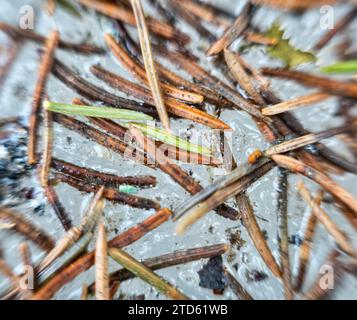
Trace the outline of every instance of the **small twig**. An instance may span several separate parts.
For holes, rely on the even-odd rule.
[[[47,79],[51,70],[54,60],[55,51],[57,47],[60,35],[58,31],[53,31],[49,36],[45,44],[45,50],[43,54],[41,64],[39,70],[37,83],[36,85],[32,103],[32,108],[30,118],[29,134],[28,147],[28,160],[29,164],[36,164],[37,160],[36,156],[37,140],[38,118],[46,85]]]

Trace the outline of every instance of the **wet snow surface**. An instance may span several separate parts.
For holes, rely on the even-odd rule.
[[[238,279],[255,299],[283,299],[282,284],[272,276],[257,253],[240,221],[233,222],[222,218],[211,212],[198,222],[183,236],[174,236],[174,223],[169,221],[125,249],[137,259],[141,259],[171,252],[175,250],[226,242],[237,237],[231,234],[239,232],[239,245],[233,245],[231,252],[223,257],[223,263]],[[126,160],[120,156],[56,124],[54,154],[59,158],[84,166],[120,175],[150,174],[158,177],[158,186],[153,189],[140,190],[138,194],[160,202],[162,206],[174,209],[190,195],[163,173]],[[0,20],[18,26],[20,6],[30,4],[35,10],[36,32],[46,34],[51,28],[58,28],[63,39],[75,42],[90,42],[104,47],[103,30],[111,30],[107,19],[100,17],[91,11],[84,11],[81,21],[59,9],[52,20],[43,9],[44,1],[26,0],[1,1]],[[0,175],[1,203],[13,206],[50,233],[54,238],[59,239],[63,236],[63,230],[51,208],[45,201],[37,180],[35,171],[25,172],[24,164],[20,161],[15,168],[13,164],[10,169],[19,172],[14,182],[17,186],[4,186],[5,182]],[[36,43],[25,42],[0,92],[0,117],[23,115],[28,116],[37,73],[39,58]],[[278,18],[294,45],[308,51],[324,32],[319,26],[320,13],[318,9],[296,15],[262,7],[256,14],[254,23],[264,31]],[[248,189],[261,228],[266,232],[270,246],[278,260],[276,201],[277,189],[277,173],[276,168]],[[222,295],[215,295],[211,289],[201,287],[199,272],[207,263],[207,259],[158,271],[158,273],[193,299],[236,299],[230,289],[226,289]],[[267,145],[250,117],[243,112],[227,110],[221,113],[221,118],[233,128],[233,152],[238,163],[243,161],[253,149],[265,149]],[[90,57],[60,50],[57,57],[85,78],[111,92],[115,91],[95,78],[89,72],[90,66],[97,63],[132,80],[132,76],[125,71],[110,55]],[[105,210],[105,219],[110,238],[150,216],[153,212],[108,203]],[[337,106],[336,101],[332,99],[304,109],[295,113],[307,129],[316,130],[338,125],[342,120],[334,116]],[[293,240],[299,239],[299,233],[305,217],[309,212],[307,206],[299,198],[295,189],[297,178],[293,175],[289,176],[289,234]],[[62,202],[76,225],[91,196],[83,194],[66,185],[60,185],[56,187]],[[318,273],[321,265],[334,244],[322,227],[318,226],[312,260],[307,277],[307,285],[311,284]],[[0,241],[6,260],[18,272],[22,271],[18,248],[22,238],[0,229]],[[134,279],[121,284],[118,295],[129,297],[144,294],[146,298],[165,298],[140,280]],[[92,283],[94,275],[92,268],[59,291],[55,299],[79,299],[82,283]],[[0,163],[10,165],[7,161],[21,152],[26,134],[18,134],[6,143],[1,140],[0,153]],[[78,95],[51,75],[47,93],[52,101],[69,102]],[[273,87],[278,96],[283,99],[293,98],[310,91],[289,81],[272,80]],[[202,166],[181,164],[187,170],[192,170],[194,178],[207,185],[219,175],[225,173],[223,169],[212,169]],[[254,47],[243,57],[254,66],[279,66],[279,61],[268,59],[263,47]],[[187,25],[180,22],[183,30],[192,34],[193,40],[190,49],[202,58],[205,67],[215,74],[219,75],[202,54],[208,45]],[[300,70],[317,71],[319,66],[329,64],[334,58],[333,47],[344,38],[338,35],[319,55],[316,65],[301,66]],[[193,141],[200,135],[198,131],[204,129],[185,120],[171,120],[174,131],[182,136],[191,135]],[[340,287],[331,296],[335,298],[357,298],[357,283],[355,278],[347,276]],[[332,206],[324,207],[346,232],[356,242],[355,232]],[[350,174],[333,178],[357,196],[356,177]],[[238,13],[241,6],[241,1],[219,0],[213,2]],[[332,148],[345,154],[345,149],[337,139],[330,139],[325,142]],[[297,244],[290,244],[291,264],[296,267]],[[341,5],[335,9],[336,20],[348,10],[348,5]],[[345,31],[353,40],[357,30],[356,22]],[[44,255],[31,245],[34,262],[39,260]],[[0,276],[0,292],[7,288],[8,282]],[[6,35],[0,34],[0,46],[7,43]],[[116,270],[119,266],[111,260],[111,270]],[[308,182],[313,191],[317,187]],[[210,138],[208,133],[204,137],[208,142]],[[239,47],[238,40],[233,47]],[[24,187],[27,193],[21,194]],[[19,150],[13,150],[14,144]]]

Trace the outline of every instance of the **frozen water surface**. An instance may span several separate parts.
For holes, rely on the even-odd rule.
[[[222,218],[211,212],[197,223],[183,236],[174,236],[174,223],[169,221],[125,249],[137,259],[141,259],[171,252],[175,250],[225,242],[229,242],[229,228],[240,230],[244,245],[238,250],[234,247],[224,258],[227,267],[256,299],[283,299],[282,283],[272,276],[259,256],[240,221],[233,222]],[[122,175],[149,174],[158,177],[158,186],[153,189],[140,190],[139,195],[158,201],[172,210],[190,195],[163,173],[125,160],[119,155],[99,146],[56,124],[54,154],[59,158],[92,168]],[[36,31],[44,35],[52,28],[58,28],[63,39],[75,42],[89,41],[103,47],[103,30],[110,30],[110,22],[91,11],[85,11],[80,21],[59,8],[56,12],[54,19],[48,17],[43,9],[44,1],[26,0],[14,0],[1,2],[0,21],[18,25],[20,7],[25,4],[34,6]],[[23,46],[0,93],[0,117],[19,115],[28,116],[37,73],[39,58],[36,44],[27,41]],[[299,15],[262,7],[255,16],[253,23],[265,31],[274,21],[279,20],[294,44],[304,50],[309,50],[325,31],[319,28],[320,13],[318,9],[308,11]],[[277,171],[275,169],[248,189],[261,228],[268,234],[268,242],[274,254],[278,258],[276,203],[277,187]],[[233,128],[233,153],[238,162],[244,161],[249,153],[256,148],[265,149],[267,145],[252,120],[243,112],[228,110],[222,112],[221,118]],[[221,295],[214,295],[212,291],[198,286],[199,278],[197,273],[206,261],[201,261],[157,271],[158,273],[193,299],[236,299],[229,288]],[[17,209],[41,226],[57,239],[63,237],[63,229],[47,203],[43,212],[33,211],[45,201],[34,172],[32,177],[25,178],[20,182],[25,186],[35,186],[35,199],[16,205]],[[89,57],[60,50],[57,57],[85,78],[111,92],[119,93],[93,77],[88,70],[91,65],[100,62],[104,67],[133,80],[131,76],[109,55]],[[153,212],[108,203],[104,212],[110,238],[150,216]],[[336,125],[342,121],[333,115],[337,107],[336,100],[332,99],[294,113],[308,129],[317,130]],[[289,234],[294,235],[299,233],[304,217],[308,212],[306,205],[298,197],[295,188],[297,176],[289,175]],[[310,285],[318,273],[321,265],[335,243],[319,225],[306,284]],[[65,207],[76,225],[91,196],[83,194],[66,185],[60,185],[56,188]],[[17,248],[21,238],[0,229],[0,240],[7,262],[19,272],[21,264]],[[118,294],[127,296],[144,294],[147,299],[166,299],[140,280],[134,279],[121,284]],[[78,277],[56,294],[55,299],[79,299],[82,282],[91,283],[94,278],[93,268]],[[51,75],[48,87],[48,94],[53,101],[69,102],[78,95]],[[283,99],[292,98],[310,92],[305,88],[294,83],[274,79],[272,85],[278,96]],[[243,57],[255,67],[280,65],[280,61],[269,59],[262,47],[254,47]],[[344,38],[338,35],[328,46],[319,53],[317,63],[299,67],[303,70],[317,71],[319,66],[329,64],[334,58],[333,47]],[[213,181],[223,170],[184,164],[183,168],[193,171],[193,176],[205,186]],[[204,60],[204,65],[212,72],[214,68],[202,54],[209,44],[200,38],[189,26],[180,21],[183,30],[189,32],[193,39],[190,49]],[[357,279],[349,275],[333,293],[332,298],[357,298]],[[192,126],[187,120],[172,120],[173,129],[184,137],[187,128],[194,141],[203,126]],[[332,206],[325,206],[331,216],[356,243],[357,239],[354,231]],[[356,195],[356,177],[351,174],[335,177],[343,186]],[[241,1],[217,0],[211,2],[238,13],[242,5]],[[247,279],[247,272],[255,270],[262,271],[269,276],[262,282],[252,282]],[[346,152],[337,139],[328,139],[326,144],[337,151]],[[334,9],[336,20],[349,9],[348,5],[340,5]],[[289,245],[292,265],[296,265],[297,246]],[[353,39],[357,28],[355,22],[344,32]],[[42,253],[31,245],[34,261],[40,261]],[[6,288],[8,282],[0,276],[0,292]],[[0,46],[7,41],[5,35],[0,35]],[[111,270],[116,270],[119,266],[111,260]],[[13,201],[10,192],[3,204]],[[307,182],[313,191],[317,187]],[[221,76],[218,72],[214,71],[215,75]]]

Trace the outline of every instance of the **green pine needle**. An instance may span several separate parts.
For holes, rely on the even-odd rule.
[[[186,140],[168,133],[166,130],[161,129],[142,124],[134,123],[130,123],[135,127],[141,130],[144,134],[164,143],[171,145],[183,150],[190,152],[194,152],[200,154],[204,154],[210,156],[211,154],[211,150],[201,145],[191,143]]]
[[[83,116],[103,118],[114,119],[137,121],[149,121],[154,119],[152,117],[143,113],[125,109],[120,109],[109,107],[103,106],[99,107],[95,106],[88,106],[68,104],[58,103],[47,101],[44,104],[45,110],[68,115],[75,116]]]
[[[357,71],[357,60],[351,60],[347,61],[342,61],[325,67],[321,68],[321,71],[328,74],[332,74],[336,73],[337,74],[356,73]]]

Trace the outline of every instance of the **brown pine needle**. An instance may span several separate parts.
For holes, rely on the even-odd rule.
[[[37,141],[38,119],[39,114],[46,85],[47,79],[51,70],[54,61],[54,57],[55,51],[58,45],[60,35],[58,31],[52,31],[47,40],[45,44],[44,51],[42,58],[41,64],[39,68],[38,78],[33,98],[32,104],[32,108],[30,118],[29,132],[28,151],[28,162],[33,165],[37,163],[36,151],[37,147]]]
[[[156,110],[150,106],[131,100],[120,97],[109,92],[92,84],[81,77],[77,73],[70,69],[65,65],[58,60],[56,60],[52,70],[53,74],[62,82],[67,86],[80,94],[84,97],[89,99],[95,102],[100,101],[104,103],[109,106],[116,108],[123,108],[141,112],[154,116],[158,116]]]
[[[222,15],[217,15],[217,11],[212,8],[208,6],[201,3],[199,3],[190,0],[180,1],[175,0],[174,2],[198,18],[204,21],[209,22],[225,29],[229,28],[231,24],[231,19],[227,18]]]
[[[226,84],[216,77],[212,75],[195,62],[188,59],[183,55],[178,52],[173,52],[161,47],[157,49],[158,53],[165,58],[178,65],[198,81],[212,90],[215,91],[227,100],[231,102],[233,107],[239,109],[243,110],[264,122],[268,124],[272,123],[271,119],[265,116],[263,116],[259,109],[259,106],[249,101],[244,98],[234,89],[230,86]]]
[[[109,300],[109,282],[108,259],[108,252],[105,227],[103,223],[100,223],[98,229],[98,233],[96,245],[95,256],[96,281],[96,300]]]
[[[297,10],[303,10],[325,5],[330,4],[334,4],[338,0],[312,0],[314,1],[308,0],[291,0],[287,1],[283,0],[252,0],[251,2],[257,5],[264,6],[264,5],[271,6],[284,9]]]
[[[28,266],[32,266],[32,261],[31,252],[29,246],[27,242],[24,242],[20,244],[19,249],[21,256],[23,265],[25,269],[24,271],[26,271],[26,269]]]
[[[44,192],[46,197],[48,201],[52,207],[58,219],[66,232],[67,231],[72,227],[72,221],[67,212],[60,201],[57,193],[53,185],[49,184],[44,187]]]
[[[273,155],[272,158],[278,165],[286,168],[293,172],[302,174],[312,180],[319,184],[323,189],[327,191],[353,211],[354,215],[357,216],[357,199],[350,193],[328,177],[326,175],[307,165],[302,162],[288,156],[280,155]]]
[[[249,186],[262,176],[266,174],[274,166],[270,161],[260,167],[256,170],[238,180],[237,182],[233,183],[225,188],[217,191],[209,198],[201,202],[196,206],[189,210],[178,222],[176,228],[176,233],[180,235],[184,233],[188,227],[189,227],[205,215],[210,211],[214,209],[219,205],[223,203],[230,198],[244,191]]]
[[[29,221],[20,214],[11,209],[3,207],[0,207],[0,220],[5,220],[15,224],[11,231],[15,231],[21,234],[34,243],[41,249],[49,253],[53,248],[55,244],[52,238],[43,231]]]
[[[311,254],[313,243],[313,239],[317,223],[317,219],[315,214],[311,211],[307,222],[304,234],[301,245],[299,249],[299,260],[295,286],[294,289],[298,292],[301,290],[304,283],[306,272]],[[324,195],[323,191],[319,190],[318,194],[314,200],[318,206],[320,206]]]
[[[141,131],[134,127],[130,127],[130,132],[140,146],[144,152],[148,154],[149,158],[156,163],[159,168],[164,172],[169,175],[179,184],[190,193],[194,195],[194,194],[198,193],[203,190],[202,186],[189,175],[180,167],[171,161],[160,149],[156,148],[155,144],[152,140],[147,137],[145,137]],[[234,220],[238,219],[238,213],[230,207],[222,205],[217,208],[217,214],[229,219]]]
[[[139,186],[142,187],[152,187],[156,186],[157,182],[156,177],[152,176],[119,176],[112,174],[100,172],[89,168],[81,167],[65,161],[54,158],[52,160],[52,168],[55,170],[65,174],[70,175],[78,179],[86,180],[89,183],[94,184],[103,185],[107,187],[117,187],[122,184]]]
[[[116,3],[112,3],[98,0],[79,0],[79,3],[87,7],[95,10],[116,20],[119,20],[132,26],[136,26],[136,21],[134,15],[130,9]],[[177,30],[169,24],[162,22],[151,17],[149,17],[145,20],[147,20],[148,28],[154,33],[162,37],[180,44],[184,44],[190,42],[190,38],[185,34]]]
[[[180,76],[168,69],[158,62],[156,62],[156,66],[157,70],[161,76],[172,84],[177,87],[184,87],[185,89],[195,93],[199,96],[202,96],[204,101],[220,106],[224,106],[228,107],[232,105],[230,102],[223,98],[217,93],[195,83],[191,82]]]
[[[267,162],[266,159],[256,164],[244,163],[238,166],[237,167],[233,157],[233,164],[234,170],[230,173],[226,175],[219,178],[211,184],[196,194],[187,201],[186,201],[180,206],[176,209],[173,218],[174,221],[178,220],[181,217],[189,210],[196,206],[201,202],[205,200],[211,196],[216,192],[224,189],[236,182],[243,177],[251,173],[255,170],[261,165]]]
[[[51,16],[53,16],[55,12],[56,8],[56,0],[47,0],[47,4],[46,7],[47,13]]]
[[[205,112],[169,97],[165,97],[165,102],[167,111],[177,116],[182,117],[215,129],[224,130],[230,130],[231,128],[221,120]],[[92,66],[91,71],[94,75],[107,83],[111,86],[135,97],[151,105],[155,105],[151,92],[145,88],[129,81],[109,71],[98,66]]]
[[[188,263],[202,259],[207,259],[213,257],[219,256],[225,253],[229,250],[229,245],[225,244],[218,244],[214,245],[197,248],[195,248],[184,250],[174,251],[174,252],[154,257],[146,259],[141,262],[146,266],[152,270],[156,270],[163,269],[182,264]],[[125,281],[131,279],[135,277],[135,275],[129,271],[125,269],[120,269],[110,274],[110,282],[112,286],[116,283]],[[90,287],[91,294],[94,290],[94,283]]]
[[[320,141],[348,131],[357,126],[357,121],[352,122],[346,125],[325,130],[317,133],[313,133],[309,134],[293,139],[286,141],[274,146],[270,147],[264,152],[265,156],[271,157],[272,155],[284,153],[301,148],[308,145],[313,144]]]
[[[157,181],[152,177],[148,176],[124,177],[113,177],[110,175],[101,173],[88,169],[66,164],[64,168],[60,166],[57,170],[74,176],[83,180],[97,180],[103,182],[97,182],[94,184],[101,184],[112,187],[111,180],[116,181],[119,179],[129,181],[127,183],[124,181],[120,184],[139,184],[143,178],[142,185],[155,186]],[[169,159],[195,164],[215,166],[221,165],[222,161],[214,157],[181,149],[177,147],[163,143],[159,141],[155,141],[156,147],[161,149]],[[88,117],[89,121],[96,126],[102,129],[106,132],[115,136],[122,140],[126,140],[127,129],[116,122],[106,119]],[[86,105],[81,99],[74,98],[72,103],[79,105]]]
[[[76,227],[72,227],[59,242],[56,246],[44,259],[40,264],[37,269],[37,271],[39,274],[41,273],[52,264],[52,262],[60,256],[71,246],[78,241],[82,234],[80,229]]]
[[[159,291],[163,293],[169,297],[174,300],[188,300],[188,297],[187,297],[158,276],[146,266],[135,259],[125,252],[117,248],[110,248],[109,251],[110,256],[117,262],[137,276],[154,287]]]
[[[125,204],[135,208],[150,209],[159,209],[160,205],[158,202],[142,197],[118,191],[117,189],[111,188],[105,188],[103,197],[108,200],[117,203]],[[60,173],[56,173],[54,177],[55,179],[67,184],[76,189],[80,191],[88,193],[97,192],[101,186],[92,184],[89,184],[84,180],[77,179],[71,176]]]
[[[288,213],[288,170],[283,168],[279,168],[278,175],[278,203],[277,207],[278,215],[277,219],[278,229],[278,239],[280,255],[280,263],[282,272],[285,300],[292,300],[294,296],[292,285],[292,278],[290,262],[289,246]]]
[[[225,48],[224,52],[225,60],[233,76],[238,83],[241,88],[245,90],[248,94],[254,101],[256,103],[261,106],[265,105],[265,101],[255,87],[247,73],[245,71],[244,67],[241,62],[242,58],[239,55],[232,52]]]
[[[9,281],[13,289],[17,289],[19,284],[19,280],[18,276],[14,273],[12,269],[1,256],[0,259],[0,273],[4,275]]]
[[[338,226],[334,223],[325,211],[318,205],[316,201],[311,195],[308,189],[307,189],[302,181],[300,181],[297,186],[298,191],[307,204],[310,206],[320,223],[323,224],[327,231],[334,239],[341,249],[353,257],[357,257],[357,253],[352,246],[350,241],[344,232],[340,230]]]
[[[104,187],[101,187],[91,202],[82,219],[79,227],[74,227],[70,229],[55,247],[44,259],[40,264],[37,269],[38,273],[42,272],[51,265],[53,261],[57,259],[60,256],[82,237],[82,235],[88,232],[92,231],[95,225],[98,220],[99,216],[102,212],[104,206],[104,202],[102,199],[104,191]]]
[[[326,93],[316,92],[311,94],[310,94],[282,102],[278,104],[263,108],[262,111],[263,115],[274,115],[294,110],[298,109],[298,108],[317,103],[323,101],[332,97],[332,96]]]
[[[62,269],[46,282],[42,287],[37,290],[33,298],[35,300],[45,300],[49,299],[66,284],[75,279],[78,275],[87,270],[95,263],[95,256],[94,251],[81,256],[67,266]],[[112,239],[108,244],[109,247],[117,247],[122,248],[136,241],[168,220],[172,213],[171,211],[165,208],[156,212],[156,213],[137,225],[129,229]]]
[[[40,180],[43,188],[45,188],[48,184],[48,178],[51,165],[52,154],[53,144],[53,117],[52,112],[45,110],[44,111],[44,132],[43,136],[44,138],[44,142],[43,161],[41,169],[41,175]]]
[[[239,301],[240,300],[254,300],[252,297],[244,288],[232,274],[226,269],[225,270],[225,277],[227,281],[229,286],[237,297]]]
[[[89,288],[87,284],[85,282],[82,286],[82,290],[80,300],[88,300],[89,292]]]
[[[249,22],[249,17],[252,7],[249,2],[243,9],[243,10],[233,23],[230,28],[225,31],[224,35],[213,44],[208,50],[206,54],[209,56],[217,55],[229,46],[237,37],[241,35],[248,26]]]
[[[105,202],[103,198],[104,196],[105,189],[102,185],[99,189],[93,198],[91,202],[85,212],[81,220],[79,227],[82,233],[92,232],[97,223],[98,220],[100,216],[101,216],[105,206]]]
[[[6,33],[14,39],[17,40],[30,40],[40,44],[45,44],[46,38],[30,30],[25,30],[11,26],[11,25],[1,22],[0,23],[0,30]],[[83,44],[76,44],[68,42],[61,40],[60,39],[58,44],[59,48],[74,51],[78,53],[87,54],[105,54],[105,49],[101,48],[91,45]]]
[[[282,272],[275,259],[267,243],[263,234],[255,217],[253,208],[247,195],[243,194],[236,197],[237,204],[242,216],[243,224],[247,230],[252,241],[255,247],[259,253],[266,265],[277,278],[282,278]]]
[[[104,37],[108,47],[114,55],[126,69],[136,77],[139,81],[143,82],[146,86],[150,85],[149,80],[147,73],[140,63],[139,63],[133,58],[127,52],[120,44],[116,42],[112,35],[107,33]],[[180,89],[169,84],[162,82],[158,82],[164,94],[173,98],[178,99],[190,103],[195,103],[199,104],[203,102],[204,98],[201,94],[199,94],[181,89]],[[156,62],[152,62],[154,63],[155,70],[159,71],[163,69],[156,66]]]
[[[262,34],[252,32],[248,31],[245,31],[244,34],[245,40],[249,41],[250,42],[259,44],[264,45],[273,46],[277,44],[278,42],[279,41],[275,38],[268,37]]]
[[[289,79],[297,82],[308,87],[314,87],[319,89],[331,95],[341,96],[354,99],[357,98],[357,83],[350,81],[341,81],[315,75],[298,71],[286,69],[281,69],[263,68],[262,71],[265,75],[287,79]]]

